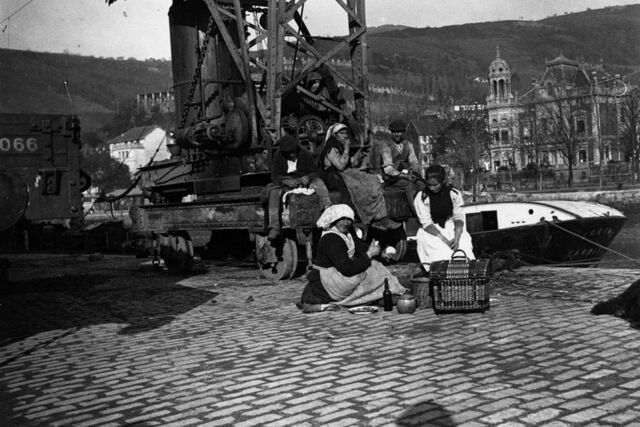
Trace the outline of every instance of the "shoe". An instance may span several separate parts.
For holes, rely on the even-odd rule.
[[[280,232],[279,230],[274,228],[270,228],[267,237],[268,240],[271,241],[277,240],[280,236]]]
[[[415,269],[411,272],[410,279],[411,281],[418,280],[418,281],[428,279],[429,277],[429,272],[425,270],[421,264],[418,264]]]

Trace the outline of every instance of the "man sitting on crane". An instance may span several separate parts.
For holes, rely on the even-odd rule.
[[[424,183],[419,179],[421,176],[420,165],[411,142],[404,138],[407,127],[406,122],[400,118],[391,122],[389,129],[391,131],[392,141],[383,143],[381,148],[382,174],[385,188],[401,188],[405,191],[406,198],[414,216],[416,215],[415,208],[413,204],[414,199],[417,192],[425,189]]]
[[[272,241],[277,239],[280,235],[281,198],[284,191],[300,188],[314,190],[319,197],[322,210],[329,206],[331,202],[327,188],[320,177],[317,165],[311,153],[299,144],[298,139],[291,135],[285,135],[279,141],[279,149],[274,153],[271,174],[272,182],[266,186],[263,192],[263,203],[267,201],[267,209],[265,209],[265,217],[268,229],[268,239]]]

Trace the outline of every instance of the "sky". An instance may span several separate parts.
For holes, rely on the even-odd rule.
[[[109,7],[104,0],[0,0],[0,48],[74,54],[101,57],[148,59],[153,58],[170,59],[169,28],[167,14],[172,0],[119,0]],[[438,27],[468,23],[507,20],[537,20],[554,15],[625,4],[637,4],[638,0],[406,0],[366,0],[367,26],[394,25],[404,25],[417,28]],[[347,33],[346,23],[335,17],[345,17],[335,0],[308,0],[304,7],[303,15],[312,35],[341,35]]]

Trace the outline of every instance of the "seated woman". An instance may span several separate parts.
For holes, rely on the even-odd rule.
[[[359,166],[365,154],[360,150],[352,157],[350,157],[350,136],[348,127],[340,122],[330,127],[326,134],[324,147],[319,158],[321,176],[329,190],[339,191],[341,196],[340,203],[349,205],[354,207],[358,214],[359,219],[365,224],[370,224],[377,228],[383,229],[396,229],[402,225],[388,218],[387,209],[381,183],[377,176],[355,168]]]
[[[462,193],[445,183],[446,173],[444,167],[437,165],[432,165],[427,168],[425,175],[426,181],[426,189],[417,193],[414,204],[421,227],[416,234],[417,244],[417,253],[424,270],[429,271],[430,264],[435,261],[449,260],[454,251],[458,249],[463,250],[469,259],[475,259],[471,238],[465,227],[463,214],[461,210],[463,203]]]
[[[303,305],[330,304],[346,306],[354,306],[375,302],[382,297],[386,277],[392,294],[404,294],[407,290],[399,282],[379,261],[372,259],[380,254],[380,246],[374,240],[368,245],[356,236],[353,229],[354,211],[346,204],[336,204],[326,209],[317,222],[317,226],[323,229],[314,261],[314,268],[308,275],[308,282],[303,291],[301,300]]]

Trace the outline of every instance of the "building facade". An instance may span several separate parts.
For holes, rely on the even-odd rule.
[[[173,92],[169,91],[165,91],[163,92],[155,92],[139,94],[136,95],[136,100],[138,111],[143,110],[147,114],[153,114],[156,110],[162,113],[175,113],[175,96]]]
[[[486,99],[489,131],[493,138],[489,155],[492,172],[504,169],[521,169],[531,164],[548,168],[566,168],[571,161],[573,167],[593,165],[621,160],[619,129],[620,96],[626,91],[625,85],[620,78],[605,71],[603,65],[580,64],[561,55],[545,64],[545,71],[540,80],[533,81],[531,89],[521,96],[514,96],[511,85],[511,70],[507,62],[501,58],[498,49],[496,57],[489,66],[490,92]]]
[[[145,126],[133,128],[107,142],[110,152],[110,156],[118,161],[127,165],[131,175],[135,174],[139,167],[146,165],[152,158],[154,161],[165,160],[171,157],[167,147],[167,143],[171,143],[164,130],[157,126]]]

